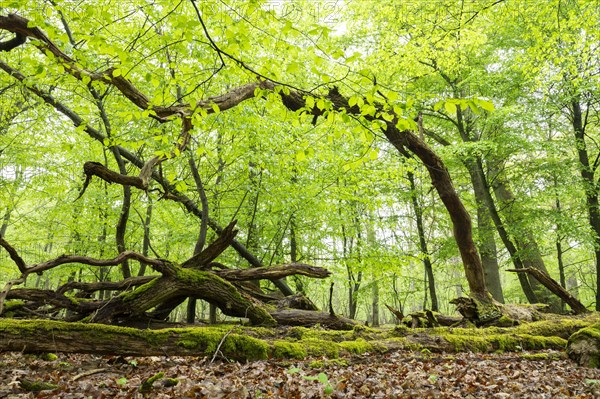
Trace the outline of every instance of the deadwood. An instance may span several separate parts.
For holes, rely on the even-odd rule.
[[[507,271],[519,273],[526,273],[532,276],[549,290],[560,298],[577,314],[582,314],[590,312],[578,299],[573,296],[566,290],[555,280],[542,270],[534,268],[523,268],[521,269],[508,269]]]
[[[221,277],[231,281],[243,281],[263,279],[279,279],[293,275],[302,275],[313,278],[327,278],[332,274],[329,270],[322,268],[299,263],[288,264],[268,267],[264,267],[244,269],[234,269],[220,270],[213,272]]]

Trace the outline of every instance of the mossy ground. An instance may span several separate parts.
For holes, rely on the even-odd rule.
[[[49,333],[77,331],[90,339],[116,339],[126,336],[141,340],[151,347],[159,347],[168,339],[175,339],[176,344],[191,354],[213,356],[218,350],[218,355],[235,360],[324,358],[335,359],[346,356],[367,353],[383,353],[390,350],[398,350],[459,352],[463,351],[491,353],[496,352],[553,349],[564,349],[571,334],[596,322],[597,318],[560,319],[540,321],[509,328],[449,328],[413,329],[402,327],[373,328],[358,326],[348,331],[332,331],[319,328],[290,327],[286,328],[272,328],[223,325],[155,330],[142,330],[98,324],[70,323],[56,321],[0,319],[0,336],[4,331],[25,336],[33,331],[45,331]],[[594,329],[591,333],[600,335],[600,329]]]

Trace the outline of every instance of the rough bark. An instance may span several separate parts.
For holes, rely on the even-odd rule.
[[[577,314],[588,313],[588,309],[576,298],[567,291],[557,282],[546,273],[539,269],[531,267],[521,269],[511,269],[507,271],[522,273],[527,273],[534,277],[539,283],[543,285],[549,290],[570,306],[573,311]]]
[[[481,256],[486,284],[486,286],[496,301],[504,304],[504,300],[498,264],[496,243],[494,237],[494,228],[489,209],[486,204],[485,193],[486,189],[479,176],[476,163],[465,161],[471,180],[473,187],[477,209],[477,218],[479,250]]]
[[[592,166],[590,162],[585,138],[586,136],[586,123],[588,118],[583,115],[579,97],[577,95],[572,101],[570,105],[573,130],[575,138],[575,142],[579,163],[580,173],[585,194],[586,200],[586,207],[588,215],[588,222],[593,234],[596,272],[596,311],[600,310],[600,206],[598,190],[598,185],[595,179],[595,172],[598,166],[597,162]],[[586,112],[589,112],[589,103]]]

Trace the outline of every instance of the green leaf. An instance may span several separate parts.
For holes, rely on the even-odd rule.
[[[446,101],[444,104],[444,108],[449,115],[455,115],[457,111],[457,105],[449,101]]]
[[[475,103],[481,108],[489,112],[490,112],[494,111],[495,107],[493,103],[490,101],[483,100],[479,99],[474,99]]]
[[[304,150],[301,150],[296,153],[296,159],[298,162],[302,162],[302,161],[306,160],[306,154]]]
[[[305,105],[307,109],[311,109],[314,107],[315,101],[314,97],[310,96],[307,96],[305,99]]]
[[[318,379],[321,383],[326,384],[328,383],[328,378],[326,374],[322,372],[318,374]]]

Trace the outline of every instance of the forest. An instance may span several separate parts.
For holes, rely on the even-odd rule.
[[[588,0],[517,1],[513,0],[318,1],[298,0],[42,0],[0,0],[0,381],[0,397],[467,397],[594,397],[600,394],[600,117],[600,3]]]

